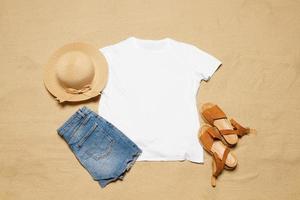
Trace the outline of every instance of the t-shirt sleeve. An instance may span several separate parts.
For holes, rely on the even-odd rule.
[[[222,63],[221,61],[208,53],[194,46],[193,45],[190,57],[192,65],[193,72],[194,72],[196,76],[199,81],[203,80],[208,81],[216,70],[217,70]]]
[[[111,55],[109,46],[105,46],[107,47],[103,47],[99,49],[99,50],[105,58],[108,64],[111,64]]]

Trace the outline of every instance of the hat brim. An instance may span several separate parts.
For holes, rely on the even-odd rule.
[[[105,58],[99,50],[93,46],[85,43],[81,43],[77,42],[78,43],[71,43],[64,46],[55,51],[46,64],[44,70],[44,82],[45,86],[50,93],[57,98],[60,103],[67,101],[74,102],[86,100],[94,97],[98,96],[105,86],[108,78],[108,66],[107,62]],[[81,94],[75,94],[67,93],[65,89],[61,86],[56,76],[55,70],[56,64],[60,56],[70,51],[80,51],[84,53],[90,57],[93,63],[95,72],[93,80],[91,84],[91,90]]]

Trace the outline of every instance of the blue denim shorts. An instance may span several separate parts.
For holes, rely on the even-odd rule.
[[[142,152],[138,146],[112,124],[85,106],[83,106],[72,115],[61,127],[57,129],[58,134],[63,137],[76,157],[93,178],[93,179],[99,183],[102,188],[106,186],[109,183],[118,179],[122,180],[125,174],[131,167]]]

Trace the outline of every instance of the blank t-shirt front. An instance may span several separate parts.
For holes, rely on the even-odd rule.
[[[198,133],[200,126],[196,102],[196,94],[201,80],[208,80],[221,64],[220,60],[192,45],[169,38],[165,38],[160,40],[147,40],[134,37],[130,37],[115,44],[104,47],[100,49],[107,60],[109,69],[109,78],[105,89],[103,90],[99,105],[99,114],[118,128],[142,149],[143,153],[139,156],[138,161],[146,160],[149,161],[164,161],[187,160],[198,163],[203,163],[203,150],[198,140]]]

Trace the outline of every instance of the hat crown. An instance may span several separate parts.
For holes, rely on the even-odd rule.
[[[59,81],[60,84],[64,87],[77,89],[81,89],[85,87],[87,85],[92,83],[94,76],[94,68],[93,63],[90,57],[86,54],[80,51],[69,51],[71,52],[67,52],[59,57],[57,62],[56,65],[56,76]]]

